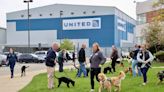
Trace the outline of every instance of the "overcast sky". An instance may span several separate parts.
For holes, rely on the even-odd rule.
[[[33,0],[33,3],[30,4],[30,8],[32,8],[42,6],[53,4],[57,3],[58,4],[76,4],[87,5],[91,5],[108,6],[114,6],[118,8],[130,16],[134,18],[136,18],[136,11],[135,13],[136,3],[135,5],[134,0]],[[6,13],[9,12],[20,10],[27,9],[27,6],[24,2],[23,4],[23,0],[0,0],[0,27],[6,27]],[[135,0],[138,2],[147,1],[145,0]]]

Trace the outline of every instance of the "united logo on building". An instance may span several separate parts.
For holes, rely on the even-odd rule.
[[[84,18],[82,19],[64,19],[62,22],[63,26],[62,24],[63,30],[73,30],[88,29],[101,29],[101,18]]]

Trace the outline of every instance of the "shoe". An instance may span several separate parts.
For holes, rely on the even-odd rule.
[[[142,83],[143,86],[147,85],[145,84],[147,83]]]
[[[91,89],[90,92],[94,92],[94,89]]]

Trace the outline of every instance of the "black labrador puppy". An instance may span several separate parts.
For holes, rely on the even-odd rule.
[[[111,74],[112,72],[112,71],[111,67],[108,67],[104,68],[104,69],[103,73],[106,74],[108,73],[108,70]]]
[[[26,68],[30,67],[29,66],[25,66],[25,65],[21,67],[21,77],[26,75]]]
[[[66,77],[61,77],[59,78],[57,77],[56,76],[54,77],[58,79],[58,86],[59,88],[61,84],[63,81],[66,85],[67,84],[68,89],[70,86],[69,85],[71,82],[72,86],[75,86],[75,81],[71,79]]]

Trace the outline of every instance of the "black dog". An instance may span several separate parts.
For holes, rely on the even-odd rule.
[[[75,81],[74,81],[71,79],[66,77],[62,77],[58,78],[56,76],[54,77],[58,79],[58,86],[59,88],[62,82],[66,83],[68,88],[70,87],[69,85],[71,82],[72,86],[75,86]]]
[[[26,72],[26,68],[30,67],[28,66],[22,66],[21,69],[21,77],[24,76],[25,76]]]
[[[162,83],[164,76],[164,71],[161,71],[157,73],[157,76],[160,81],[160,82],[157,84]]]
[[[103,73],[106,74],[108,73],[108,70],[111,74],[112,72],[112,71],[111,67],[108,67],[104,68],[104,69]]]

